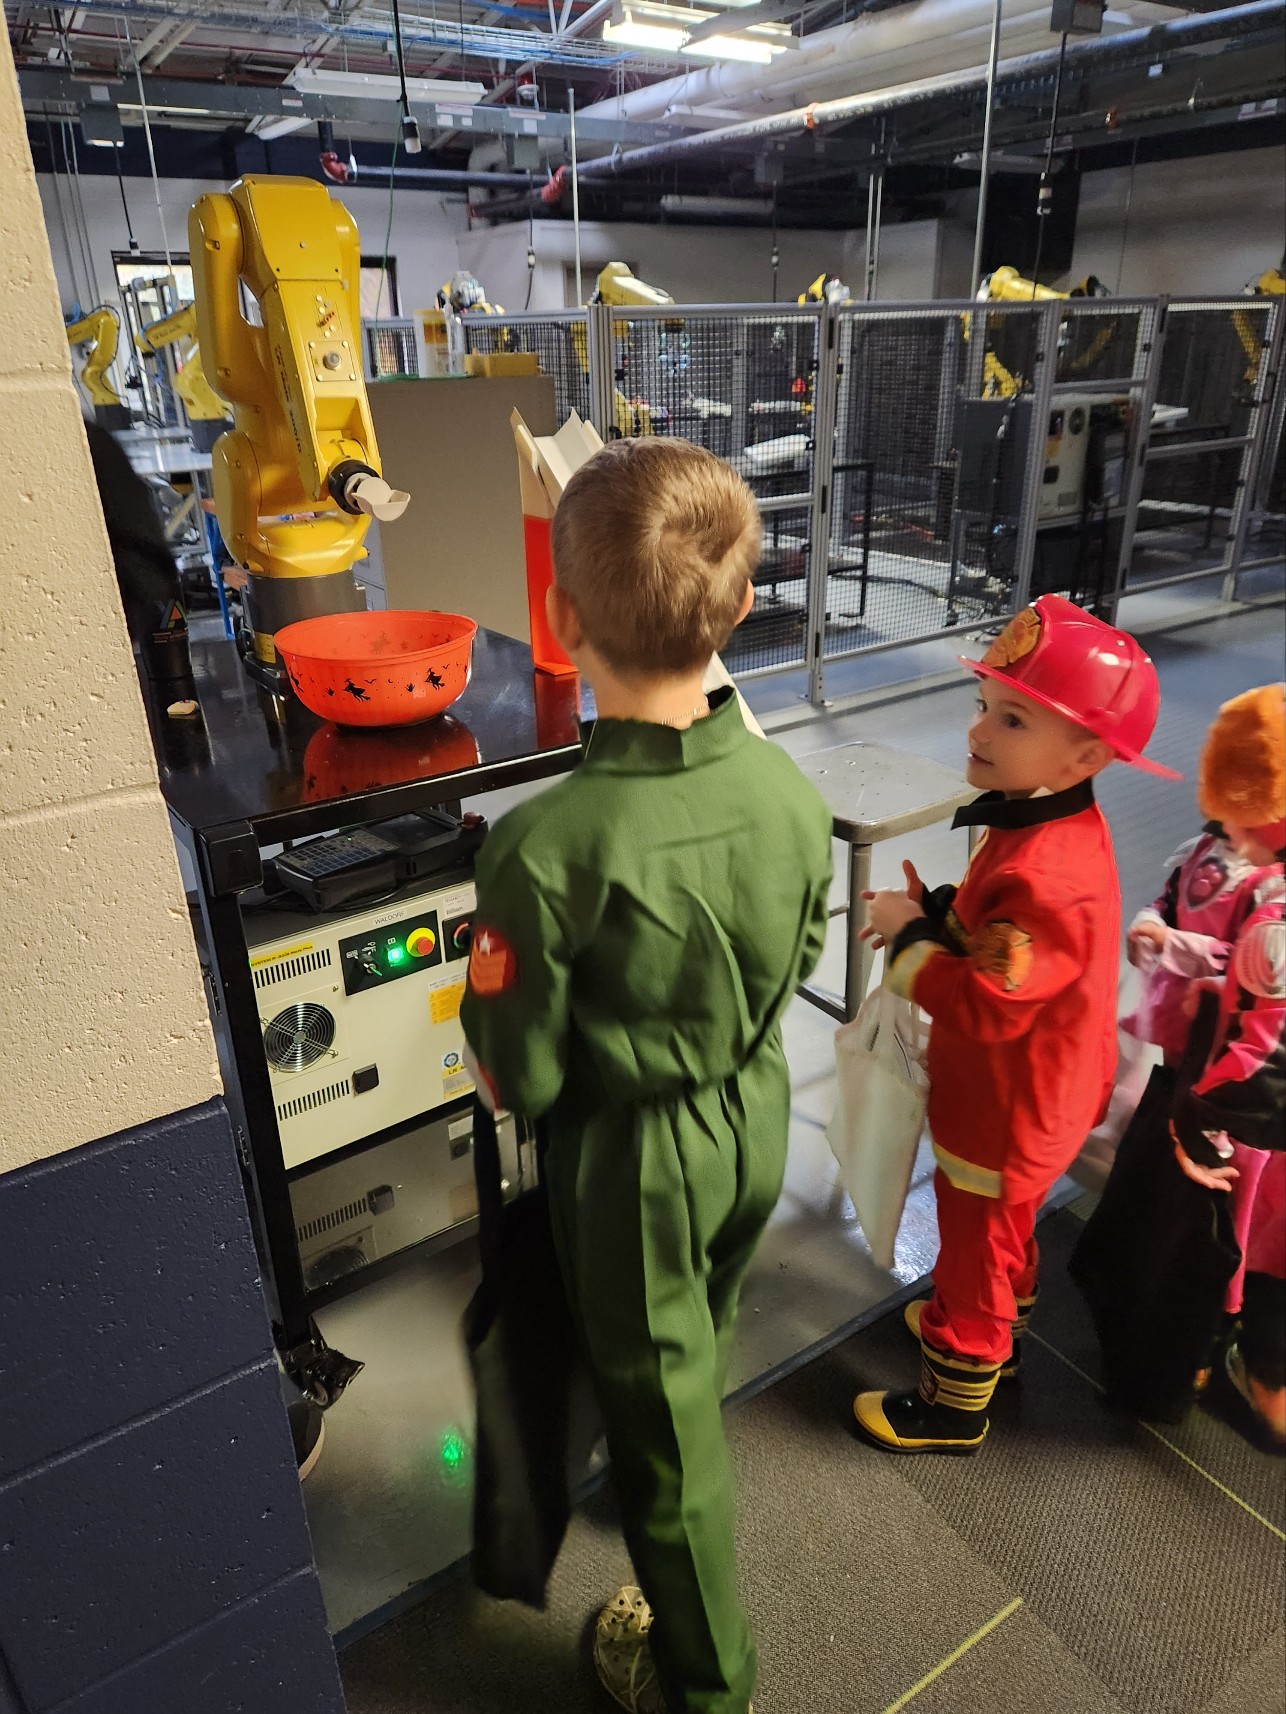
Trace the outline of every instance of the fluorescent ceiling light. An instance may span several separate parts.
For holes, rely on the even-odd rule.
[[[679,52],[686,37],[684,29],[640,22],[627,18],[621,23],[605,22],[602,33],[602,39],[608,42],[675,53]]]
[[[397,76],[346,72],[342,70],[317,67],[295,67],[286,81],[302,94],[399,102],[402,94]],[[408,99],[412,104],[464,100],[471,103],[486,94],[486,86],[479,82],[450,79],[407,78],[406,85]]]
[[[689,35],[697,25],[720,15],[714,11],[668,4],[663,0],[627,0],[614,8],[612,18],[603,25],[602,39],[610,43],[714,60],[735,60],[764,65],[794,42],[787,27],[777,24],[747,26],[745,34],[717,34],[689,42]]]
[[[317,123],[311,116],[287,116],[273,118],[260,118],[253,122],[249,128],[250,133],[265,142],[288,136]]]
[[[751,40],[744,36],[712,35],[695,42],[685,44],[681,49],[684,56],[765,64],[769,63],[780,50],[764,41]]]

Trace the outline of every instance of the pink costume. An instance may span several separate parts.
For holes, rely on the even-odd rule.
[[[1168,861],[1166,886],[1153,904],[1138,913],[1130,928],[1149,922],[1162,924],[1169,930],[1165,949],[1141,970],[1143,992],[1137,1008],[1122,1021],[1122,1028],[1137,1039],[1161,1047],[1168,1062],[1178,1064],[1187,1042],[1192,1020],[1185,1006],[1193,981],[1223,977],[1233,942],[1254,906],[1257,880],[1270,873],[1237,854],[1218,832],[1207,831],[1184,844]]]
[[[1250,1271],[1286,1280],[1286,1060],[1286,884],[1280,864],[1260,871],[1250,894],[1250,907],[1232,949],[1221,995],[1218,1029],[1205,1071],[1175,1109],[1175,1131],[1190,1156],[1212,1165],[1217,1157],[1236,1166],[1239,1175],[1231,1187],[1230,1210],[1243,1261],[1229,1286],[1225,1308],[1234,1314],[1241,1310],[1245,1272]]]

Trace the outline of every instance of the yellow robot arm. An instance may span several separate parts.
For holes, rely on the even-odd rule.
[[[123,402],[106,377],[106,372],[116,357],[119,335],[120,322],[115,310],[101,305],[67,327],[66,332],[70,346],[88,345],[89,349],[79,378],[94,405],[123,407]]]
[[[1105,297],[1110,295],[1106,287],[1094,276],[1090,275],[1067,291],[1044,286],[1022,277],[1014,267],[1006,265],[997,269],[984,279],[977,295],[980,301],[1016,302],[1046,301],[1085,297]]]
[[[166,317],[146,325],[136,339],[137,348],[146,355],[155,355],[168,346],[177,346],[177,366],[173,386],[190,420],[217,421],[230,415],[227,406],[210,385],[205,375],[198,342],[195,304],[188,304]]]
[[[669,305],[675,301],[671,294],[637,279],[624,262],[613,262],[606,265],[598,276],[592,301],[606,303],[614,307],[640,307]]]
[[[234,428],[217,442],[213,457],[215,504],[223,537],[241,565],[267,578],[309,577],[348,571],[361,556],[370,517],[399,517],[409,499],[383,483],[360,357],[360,247],[357,229],[347,211],[313,180],[248,175],[226,192],[200,197],[188,217],[197,329],[210,384],[233,406]],[[252,326],[241,309],[240,290],[243,284],[258,302],[263,326]]]
[[[821,273],[797,299],[799,305],[826,302],[836,304],[852,302],[850,289],[838,277]]]

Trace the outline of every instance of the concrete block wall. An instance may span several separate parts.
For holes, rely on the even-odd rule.
[[[342,1714],[343,1700],[316,1577],[228,1116],[222,1104],[203,990],[74,389],[50,255],[7,40],[0,53],[0,385],[9,469],[0,517],[0,880],[6,928],[0,943],[0,1304],[0,1714]]]

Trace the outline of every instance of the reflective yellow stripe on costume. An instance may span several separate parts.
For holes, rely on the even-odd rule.
[[[999,1200],[1002,1194],[1002,1176],[998,1171],[979,1166],[949,1152],[935,1141],[933,1145],[933,1151],[937,1164],[952,1185],[959,1190]]]
[[[913,942],[894,958],[887,968],[885,982],[898,996],[910,1000],[914,998],[913,989],[916,978],[930,958],[943,952],[943,946],[931,940],[921,939]]]

